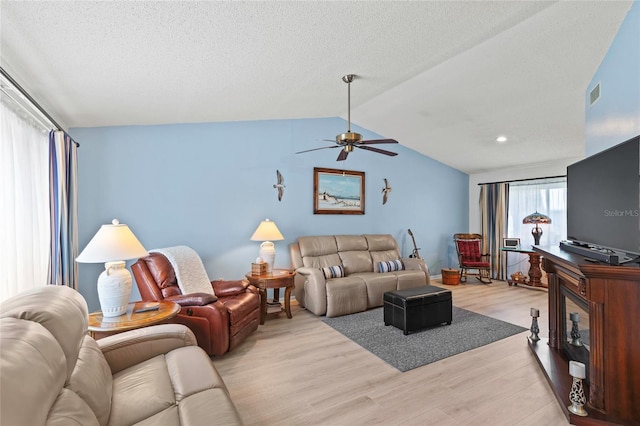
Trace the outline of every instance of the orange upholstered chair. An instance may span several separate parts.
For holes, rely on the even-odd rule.
[[[460,282],[466,282],[468,270],[472,270],[477,271],[476,278],[483,283],[491,283],[491,265],[489,261],[490,255],[482,252],[482,236],[479,234],[470,234],[458,233],[453,236],[458,256],[460,271]]]

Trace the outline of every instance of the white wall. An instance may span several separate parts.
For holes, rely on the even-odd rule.
[[[320,140],[345,130],[346,124],[342,118],[179,124],[156,126],[132,126],[71,129],[71,135],[82,145],[78,152],[79,210],[79,248],[83,248],[101,225],[115,218],[128,225],[147,249],[187,244],[198,252],[211,278],[241,279],[258,254],[259,243],[250,240],[251,235],[262,219],[269,218],[276,222],[286,240],[276,242],[276,267],[288,267],[290,263],[288,245],[303,235],[390,233],[398,240],[403,256],[412,252],[413,245],[406,229],[412,229],[421,252],[434,275],[439,274],[442,267],[449,267],[448,246],[451,236],[468,222],[468,175],[400,145],[388,147],[399,156],[390,157],[360,150],[351,154],[345,162],[337,162],[338,149],[327,149],[296,155],[297,151],[331,145]],[[365,215],[313,215],[313,167],[344,169],[365,172]],[[99,307],[95,283],[104,266],[94,264],[81,264],[79,289],[93,311]],[[277,169],[283,174],[286,187],[283,199],[279,202],[274,187]],[[382,204],[383,178],[388,179],[393,189],[386,205]],[[358,127],[351,127],[371,140],[382,137]],[[140,300],[136,286],[130,300]],[[441,200],[446,200],[447,208],[442,208]]]
[[[481,233],[481,215],[479,205],[480,188],[479,183],[486,183],[526,179],[541,178],[555,176],[562,176],[566,175],[566,167],[571,164],[582,159],[577,157],[573,158],[538,164],[533,164],[525,167],[509,168],[474,174],[469,175],[469,227],[468,231],[474,233]]]

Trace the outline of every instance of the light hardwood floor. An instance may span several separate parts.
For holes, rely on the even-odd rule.
[[[528,331],[458,355],[402,373],[351,341],[293,302],[292,306],[293,318],[289,319],[283,314],[272,316],[237,349],[221,357],[214,357],[213,361],[226,383],[244,422],[248,425],[495,425],[568,425],[567,421],[527,345]],[[432,283],[453,290],[453,305],[529,328],[531,324],[530,307],[540,309],[540,335],[547,338],[547,291],[508,286],[505,282],[494,281],[491,285],[480,284],[471,277],[468,283],[455,286],[446,286],[436,279]]]

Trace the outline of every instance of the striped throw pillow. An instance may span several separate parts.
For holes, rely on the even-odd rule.
[[[404,270],[405,268],[403,262],[399,259],[391,261],[382,261],[378,263],[378,272],[382,273],[395,271]]]
[[[344,277],[344,270],[343,266],[339,265],[335,266],[333,266],[321,268],[326,279],[328,279]]]

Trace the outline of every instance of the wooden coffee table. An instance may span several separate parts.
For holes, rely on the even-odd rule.
[[[89,331],[91,336],[95,338],[98,333],[98,338],[124,331],[140,328],[160,323],[175,316],[179,313],[181,308],[179,304],[168,301],[152,302],[138,301],[129,303],[125,314],[115,317],[103,317],[102,312],[99,311],[89,314]],[[136,310],[158,305],[157,310],[136,313]]]
[[[274,292],[274,301],[279,302],[279,288],[285,288],[284,305],[284,311],[290,320],[292,317],[290,306],[290,300],[291,292],[294,287],[294,283],[295,271],[280,269],[275,269],[270,273],[259,275],[252,275],[250,272],[245,275],[250,284],[259,289],[260,297],[260,313],[261,311],[260,325],[264,324],[267,316],[267,298],[266,289],[271,288]]]

